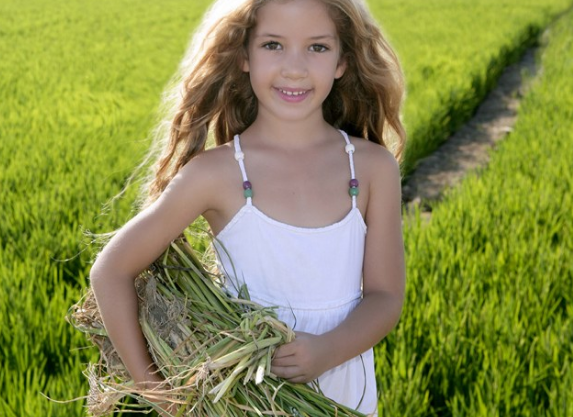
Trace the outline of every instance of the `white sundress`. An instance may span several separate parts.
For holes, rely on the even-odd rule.
[[[297,227],[272,219],[257,208],[247,192],[246,203],[216,237],[213,243],[219,269],[227,278],[227,289],[236,295],[236,289],[246,283],[251,299],[264,306],[276,306],[279,318],[295,330],[315,334],[322,334],[338,326],[357,305],[362,298],[362,273],[365,239],[367,227],[356,204],[356,196],[351,197],[352,207],[343,219],[328,226],[316,228]],[[377,391],[375,375],[373,349],[362,354],[326,372],[318,378],[319,387],[325,395],[342,404],[366,414],[377,414]],[[237,134],[234,139],[235,155],[241,170],[245,189],[251,188],[244,165],[245,156],[240,147],[240,138]],[[347,147],[341,142],[341,152],[345,149],[349,156],[350,178],[355,179],[353,157],[354,148],[345,132],[341,131]]]

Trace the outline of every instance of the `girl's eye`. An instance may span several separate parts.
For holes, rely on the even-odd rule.
[[[281,45],[277,42],[275,41],[271,41],[264,44],[263,45],[264,48],[270,50],[277,50],[281,49]]]
[[[326,45],[318,44],[314,44],[310,46],[310,50],[313,52],[325,52],[329,50],[329,49]]]

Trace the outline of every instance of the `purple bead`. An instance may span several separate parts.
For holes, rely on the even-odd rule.
[[[349,184],[351,188],[358,188],[359,186],[359,181],[356,179],[351,179]]]
[[[252,189],[252,185],[250,181],[246,181],[244,182],[243,183],[243,189],[245,190]]]

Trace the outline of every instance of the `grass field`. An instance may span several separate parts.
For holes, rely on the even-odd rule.
[[[547,48],[542,57],[542,74],[523,101],[515,130],[495,151],[488,168],[468,178],[433,209],[430,222],[426,223],[418,217],[407,218],[405,231],[408,259],[408,294],[403,316],[397,330],[377,348],[378,376],[383,388],[380,405],[384,416],[541,416],[564,417],[573,416],[573,220],[571,213],[573,202],[573,55],[573,12],[550,29]]]
[[[409,137],[403,169],[403,174],[408,174],[420,158],[430,153],[467,119],[492,87],[503,69],[509,64],[517,60],[527,47],[535,43],[539,33],[548,23],[555,11],[564,9],[572,3],[568,1],[558,3],[529,0],[518,2],[509,1],[483,0],[469,3],[465,0],[419,2],[410,0],[401,2],[370,2],[372,8],[382,22],[403,63],[407,80],[408,92],[404,115]]]
[[[82,415],[82,403],[62,405],[47,401],[40,393],[62,400],[84,395],[87,386],[81,374],[85,362],[94,358],[95,350],[81,349],[87,342],[63,320],[67,308],[79,297],[80,289],[85,286],[92,250],[83,246],[82,229],[105,232],[121,225],[129,216],[134,190],[106,215],[100,215],[103,203],[117,193],[147,148],[147,136],[162,89],[176,67],[186,45],[188,34],[209,1],[130,2],[126,0],[72,3],[53,0],[5,1],[0,4],[0,156],[4,164],[0,172],[0,203],[4,216],[0,229],[0,416],[59,416]],[[390,361],[379,370],[383,386],[393,387],[381,399],[382,410],[399,410],[400,405],[413,407],[412,415],[462,415],[473,407],[501,407],[497,386],[480,371],[486,352],[495,352],[492,335],[475,331],[484,324],[495,330],[498,306],[483,282],[469,293],[461,280],[453,280],[447,295],[442,292],[441,283],[471,266],[474,276],[492,272],[483,268],[499,265],[523,273],[532,273],[522,268],[568,268],[569,284],[572,268],[546,250],[546,233],[557,227],[570,227],[563,215],[539,217],[531,210],[552,202],[543,186],[530,197],[540,199],[527,204],[492,183],[488,186],[472,185],[476,190],[492,188],[494,194],[486,197],[496,208],[508,206],[515,220],[523,207],[531,212],[523,226],[495,222],[492,230],[520,231],[528,236],[531,244],[517,246],[524,250],[532,246],[542,251],[526,260],[508,243],[496,243],[476,213],[486,217],[493,207],[466,203],[465,194],[444,204],[458,215],[435,212],[431,227],[413,226],[406,229],[409,265],[409,306],[423,300],[429,311],[407,312],[398,331],[379,349],[380,357]],[[410,169],[418,157],[430,151],[474,108],[504,65],[515,57],[555,15],[572,3],[564,0],[478,1],[469,9],[462,0],[430,2],[410,1],[369,2],[401,54],[408,80],[409,97],[405,117],[411,139],[404,170]],[[571,357],[558,338],[568,338],[556,328],[572,329],[564,314],[548,314],[546,320],[562,320],[534,344],[539,350],[559,348],[556,361]],[[463,308],[451,299],[471,294],[483,296],[483,306],[467,305],[480,314],[461,323],[443,319],[444,308]],[[516,395],[507,411],[537,400],[564,401],[558,385],[548,382],[538,390],[549,389],[544,396],[531,387],[531,397]],[[545,284],[553,294],[568,294],[565,279],[552,290],[554,272],[547,272],[531,290],[531,295],[541,294]],[[515,299],[505,308],[517,316],[533,317],[542,306]],[[519,153],[523,159],[510,162],[503,175],[515,174],[524,181],[536,175],[516,173],[528,154]],[[527,386],[554,379],[545,376],[556,369],[548,365],[545,370],[532,373]],[[488,357],[490,374],[503,369],[509,358]],[[464,374],[468,353],[476,352],[475,366]],[[435,243],[450,242],[448,233],[465,237],[457,246]],[[513,353],[523,360],[534,354],[524,348]],[[465,259],[476,250],[483,257],[466,265]],[[568,312],[566,301],[550,306]],[[503,270],[494,276],[498,282],[506,280]],[[517,341],[531,342],[534,338],[528,333]],[[541,317],[535,327],[548,329]],[[562,386],[571,390],[571,377]],[[436,227],[443,217],[444,229]],[[571,247],[563,232],[561,240]],[[520,415],[504,411],[497,415]],[[463,324],[468,332],[457,332]]]

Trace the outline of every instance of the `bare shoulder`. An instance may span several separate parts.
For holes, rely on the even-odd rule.
[[[194,157],[181,168],[170,184],[167,191],[173,191],[178,194],[180,198],[197,200],[197,197],[203,201],[205,210],[211,209],[219,204],[218,199],[233,177],[236,176],[236,162],[233,155],[234,151],[230,145],[226,144],[202,152]]]
[[[358,138],[352,137],[352,142],[356,148],[356,152],[355,156],[357,160],[356,162],[365,177],[371,185],[376,184],[383,180],[394,182],[400,180],[400,168],[398,162],[390,151],[385,147],[362,138]]]
[[[211,189],[216,189],[226,183],[231,175],[235,174],[236,166],[236,162],[233,155],[232,147],[227,144],[225,144],[207,150],[197,155],[193,158],[177,173],[186,184],[192,182],[198,185]]]
[[[385,219],[395,219],[399,216],[401,204],[401,177],[399,163],[387,148],[362,138],[353,138],[350,139],[356,148],[355,161],[357,176],[360,181],[361,187],[365,192],[360,194],[359,203],[370,231],[377,225]]]
[[[201,172],[202,176],[212,178],[217,178],[222,173],[233,166],[233,162],[235,162],[231,146],[227,143],[207,150],[198,154],[193,158],[183,167],[181,171],[183,175],[189,175]]]

